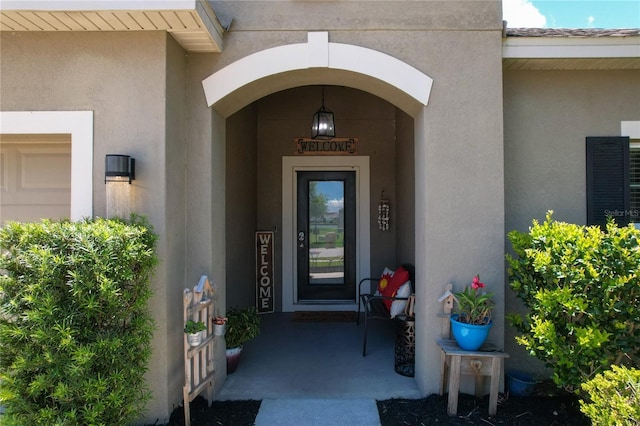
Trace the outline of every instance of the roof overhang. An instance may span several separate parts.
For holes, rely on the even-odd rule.
[[[578,37],[554,37],[544,36],[522,37],[505,37],[503,41],[503,66],[505,70],[517,69],[522,70],[545,69],[580,70],[595,69],[603,70],[618,69],[640,69],[640,36],[632,36]]]
[[[185,50],[193,52],[221,52],[224,29],[208,2],[203,0],[156,0],[134,1],[106,0],[3,0],[0,6],[0,31],[32,31],[36,32],[93,31],[168,31]]]

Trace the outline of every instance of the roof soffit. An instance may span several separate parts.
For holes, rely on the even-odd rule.
[[[223,28],[208,2],[200,0],[149,0],[141,2],[93,1],[34,1],[28,0],[16,1],[4,0],[0,12],[0,31],[64,32],[65,31],[168,31],[186,51],[199,52],[220,52],[222,48]]]
[[[503,69],[508,70],[611,70],[640,69],[640,29],[630,29],[607,30],[599,29],[558,29],[521,28],[517,29],[506,29],[503,41]]]

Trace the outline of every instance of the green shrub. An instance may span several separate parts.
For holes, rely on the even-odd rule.
[[[143,379],[151,353],[151,341],[154,324],[146,303],[151,296],[150,279],[156,260],[155,249],[156,237],[142,219],[133,217],[130,224],[120,220],[99,219],[76,222],[7,223],[0,231],[0,301],[2,310],[0,316],[0,378],[2,384],[0,403],[7,409],[1,421],[7,425],[124,425],[138,419],[151,395]]]
[[[604,231],[597,227],[589,227],[553,221],[549,211],[543,224],[534,221],[528,234],[513,231],[508,234],[517,258],[507,255],[511,287],[529,310],[526,315],[509,314],[508,318],[521,334],[516,341],[553,370],[553,379],[556,384],[570,391],[580,391],[580,385],[614,364],[639,365],[640,325],[640,231],[631,226],[619,228],[611,220]]]
[[[581,411],[592,420],[593,425],[604,426],[631,426],[640,424],[640,369],[628,369],[623,366],[613,366],[611,370],[605,371],[581,386],[588,395],[589,402],[580,401]]]
[[[227,349],[239,347],[248,341],[258,336],[260,332],[260,320],[256,307],[243,308],[233,307],[227,313],[227,318],[225,338]]]

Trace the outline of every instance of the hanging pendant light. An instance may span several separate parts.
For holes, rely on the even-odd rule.
[[[334,138],[336,134],[335,131],[334,114],[324,106],[324,85],[322,88],[322,107],[314,114],[313,119],[311,135],[313,139],[325,139]]]

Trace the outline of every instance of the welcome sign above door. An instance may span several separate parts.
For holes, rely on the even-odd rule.
[[[358,138],[339,138],[325,139],[299,138],[294,139],[295,145],[295,155],[358,155],[357,145],[358,143]]]

